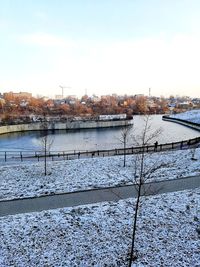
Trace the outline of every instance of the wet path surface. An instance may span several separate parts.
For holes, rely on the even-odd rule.
[[[124,199],[137,196],[137,191],[134,185],[129,185],[123,186],[104,188],[82,191],[77,192],[67,193],[31,198],[20,199],[0,201],[0,216],[4,216],[32,212],[38,212],[43,210],[47,210],[67,207],[71,207],[80,205],[84,205],[107,201],[117,201],[121,199]],[[149,183],[146,183],[143,189],[143,194],[148,195],[165,193],[179,191],[187,189],[194,189],[200,186],[200,176],[192,176],[194,177],[189,177],[171,180],[162,181]]]

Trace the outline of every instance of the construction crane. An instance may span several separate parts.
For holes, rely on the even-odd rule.
[[[59,85],[59,86],[62,90],[62,98],[64,98],[64,89],[67,88],[72,88],[68,86],[63,86]]]

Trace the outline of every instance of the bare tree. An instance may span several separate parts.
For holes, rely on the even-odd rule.
[[[123,167],[127,166],[126,165],[126,151],[128,140],[131,134],[131,131],[133,127],[133,125],[128,124],[125,120],[125,123],[120,133],[120,137],[118,139],[123,146],[124,151],[123,152],[124,159],[123,160]]]
[[[41,124],[42,129],[44,132],[44,134],[40,140],[41,150],[42,148],[42,153],[44,153],[44,173],[46,177],[47,174],[47,154],[49,153],[54,140],[54,138],[52,138],[52,137],[48,135],[48,122],[46,116],[47,115],[44,115],[43,122]]]
[[[129,267],[131,267],[132,261],[137,258],[137,254],[135,248],[136,233],[137,229],[138,212],[141,205],[141,197],[146,194],[154,193],[151,188],[146,185],[147,181],[151,179],[156,173],[159,169],[169,166],[169,163],[165,163],[153,160],[151,156],[154,151],[152,148],[152,152],[145,152],[145,148],[153,143],[161,132],[161,128],[153,131],[151,123],[151,119],[149,115],[144,115],[144,123],[143,128],[140,134],[134,137],[135,144],[140,146],[140,150],[138,154],[135,155],[133,164],[134,166],[134,181],[137,192],[134,217],[133,218],[133,225],[132,234],[131,249],[129,255],[130,255],[129,262]]]

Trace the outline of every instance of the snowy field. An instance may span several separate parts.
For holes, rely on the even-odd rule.
[[[189,111],[182,113],[171,115],[170,116],[170,117],[175,118],[176,118],[192,122],[197,123],[199,123],[200,125],[200,110],[192,110],[190,111]]]
[[[93,205],[81,206],[74,208],[69,208],[3,217],[0,218],[0,267],[7,267],[14,266],[19,267],[71,267],[79,266],[83,267],[92,266],[105,267],[118,266],[123,267],[127,266],[127,255],[130,250],[134,199],[128,199],[117,202],[106,202]],[[163,267],[195,267],[200,266],[200,188],[197,189],[142,198],[142,204],[139,215],[136,248],[138,253],[138,257],[134,266]]]
[[[8,166],[0,167],[0,200],[18,198],[29,197],[59,193],[77,191],[101,187],[107,187],[119,185],[133,184],[134,166],[134,156],[127,156],[127,166],[123,168],[123,157],[119,156],[114,157],[85,159],[57,162],[48,162],[48,175],[44,177],[44,163],[27,164],[16,166]],[[151,167],[164,163],[168,165],[155,171],[149,181],[180,178],[200,174],[200,147],[196,151],[195,156],[197,160],[191,160],[191,151],[187,150],[152,154],[151,157],[147,156],[145,163],[148,169]]]

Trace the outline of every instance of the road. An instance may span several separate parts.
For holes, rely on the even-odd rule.
[[[28,198],[11,200],[0,201],[0,217],[9,215],[13,215],[22,213],[35,212],[66,207],[75,207],[73,206],[92,204],[107,201],[115,201],[132,197],[136,197],[137,193],[136,189],[134,185],[128,185],[126,186],[122,186],[105,188],[82,191],[44,196],[32,198]],[[171,180],[162,181],[149,183],[146,183],[143,189],[143,195],[145,190],[145,195],[158,194],[179,191],[187,189],[194,189],[200,186],[200,176],[192,176],[194,177],[189,177]]]

